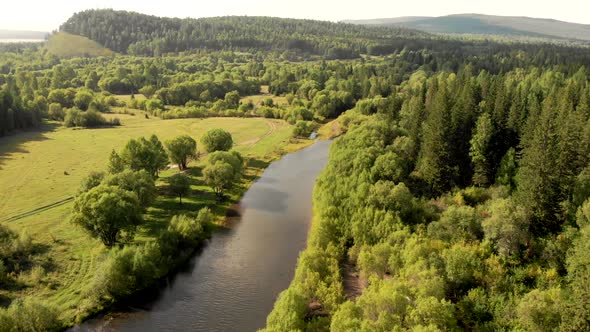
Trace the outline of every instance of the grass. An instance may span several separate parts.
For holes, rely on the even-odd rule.
[[[280,106],[284,106],[288,105],[287,99],[285,97],[281,96],[277,96],[266,94],[261,94],[257,95],[253,95],[244,97],[242,97],[240,101],[243,103],[246,103],[251,100],[255,107],[255,109],[262,107],[262,103],[265,99],[269,98],[273,99],[274,104]]]
[[[85,37],[62,32],[58,32],[58,33],[51,35],[47,43],[47,48],[48,52],[59,57],[87,57],[110,56],[114,54],[114,52],[104,47],[96,42]]]
[[[126,103],[130,101],[132,96],[133,95],[115,95],[115,96],[117,99]],[[133,97],[139,101],[148,99],[142,94],[134,94]]]
[[[222,204],[218,204],[212,191],[203,183],[200,174],[205,158],[191,163],[189,171],[192,183],[190,196],[183,199],[183,205],[178,205],[178,198],[162,194],[146,214],[146,225],[139,230],[136,241],[148,241],[164,227],[172,215],[209,206],[220,217],[224,216],[228,206],[237,200],[272,159],[285,152],[292,151],[311,143],[310,141],[294,141],[290,139],[291,127],[285,121],[256,118],[220,118],[165,120],[127,115],[106,115],[119,117],[124,125],[116,128],[94,129],[72,129],[59,126],[55,123],[48,123],[40,130],[16,134],[0,139],[0,205],[0,220],[23,213],[74,195],[82,179],[92,170],[104,170],[111,149],[120,150],[129,139],[155,134],[163,141],[181,134],[188,134],[198,140],[205,131],[212,128],[223,128],[232,133],[237,148],[248,160],[244,180],[230,194],[229,200]],[[67,221],[72,202],[6,224],[16,232],[27,232],[42,249],[34,256],[32,268],[16,277],[18,285],[7,290],[0,290],[0,303],[7,305],[12,299],[33,295],[57,306],[64,321],[69,324],[100,308],[94,308],[85,295],[92,292],[91,282],[106,251],[103,245]],[[171,169],[162,173],[158,183],[161,192],[165,193],[166,178],[179,171]]]

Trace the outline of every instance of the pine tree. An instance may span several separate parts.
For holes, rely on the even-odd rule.
[[[451,116],[449,104],[449,99],[446,82],[442,81],[431,104],[427,104],[427,119],[423,127],[423,140],[416,172],[418,176],[424,180],[430,185],[432,194],[436,195],[441,193],[448,189],[452,186],[456,171],[452,166],[451,153],[449,138],[451,134],[451,124],[449,120]]]
[[[493,128],[491,118],[488,113],[484,113],[477,120],[475,131],[471,140],[470,141],[470,149],[469,153],[474,168],[473,183],[477,185],[487,185],[489,182],[491,173],[489,161],[489,147],[493,132]]]
[[[552,94],[543,102],[543,108],[538,120],[532,118],[528,121],[536,123],[526,125],[533,131],[529,139],[524,142],[520,166],[517,176],[517,198],[532,214],[531,231],[536,235],[542,235],[558,231],[560,226],[559,220],[561,195],[559,174],[556,170],[559,153],[558,146],[557,123],[555,117],[556,98]]]

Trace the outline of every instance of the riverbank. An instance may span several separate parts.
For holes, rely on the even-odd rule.
[[[79,186],[80,180],[91,171],[104,169],[110,150],[119,149],[131,138],[156,134],[162,141],[186,133],[198,140],[201,134],[209,128],[215,127],[227,129],[234,137],[238,150],[248,162],[244,179],[230,194],[227,203],[217,204],[215,194],[204,184],[200,173],[204,160],[193,162],[190,169],[192,194],[179,205],[177,198],[168,195],[165,189],[165,179],[179,170],[169,170],[162,173],[158,185],[160,194],[153,206],[149,208],[145,216],[146,224],[137,232],[136,243],[143,244],[152,241],[159,232],[166,228],[172,215],[196,211],[203,207],[211,206],[217,222],[222,220],[227,208],[232,202],[236,202],[269,163],[283,154],[312,144],[306,141],[290,141],[291,127],[283,121],[263,119],[241,119],[227,118],[164,120],[127,115],[119,115],[124,123],[122,127],[105,129],[73,130],[51,124],[38,131],[26,132],[4,138],[0,143],[0,183],[4,189],[0,195],[0,214],[9,218],[73,195]],[[18,234],[26,234],[36,249],[26,265],[22,265],[21,272],[10,276],[15,287],[5,287],[0,290],[0,301],[6,306],[17,299],[30,298],[53,307],[64,324],[70,326],[102,308],[96,306],[88,297],[94,291],[91,286],[104,259],[107,251],[101,243],[89,237],[80,229],[67,222],[72,203],[67,203],[57,207],[18,219],[4,224]],[[267,135],[270,121],[276,124],[271,135]],[[265,136],[254,144],[241,144]]]
[[[234,209],[240,201],[244,194],[265,170],[272,161],[279,159],[286,154],[294,152],[313,144],[312,140],[299,140],[291,139],[285,146],[276,146],[274,151],[270,152],[259,158],[251,157],[245,157],[245,170],[244,177],[240,184],[226,194],[226,198],[221,202],[217,201],[213,204],[207,206],[214,214],[215,218],[205,238],[209,239],[216,234],[226,231],[228,224],[226,219],[235,213]],[[94,317],[105,315],[118,307],[125,306],[125,303],[133,302],[133,298],[138,294],[145,293],[150,293],[166,284],[167,280],[178,272],[203,246],[203,241],[199,241],[195,246],[187,249],[178,251],[171,265],[164,267],[168,270],[164,275],[156,279],[146,287],[134,290],[134,292],[128,296],[119,300],[109,299],[104,299],[98,303],[95,307],[90,309],[86,314],[82,313],[77,317],[75,323],[78,324]],[[177,170],[172,169],[163,173],[159,182],[162,183],[173,173],[177,172]],[[192,170],[200,170],[197,172],[192,172],[193,176],[199,173],[203,163],[202,161],[190,166]],[[177,209],[171,209],[169,214],[178,213]],[[63,328],[70,328],[75,324],[68,324]],[[257,142],[253,144],[246,144],[253,147]],[[147,239],[143,244],[151,242]],[[185,200],[190,202],[190,198]]]
[[[152,291],[145,292],[141,297],[116,308],[114,313],[87,322],[77,327],[75,331],[152,331],[167,330],[226,331],[235,330],[236,326],[245,331],[254,331],[264,326],[266,317],[280,291],[287,287],[293,276],[298,255],[304,249],[312,214],[311,199],[315,179],[325,164],[331,142],[321,141],[313,145],[282,157],[269,165],[258,180],[249,187],[240,202],[240,217],[233,217],[229,227],[220,227],[210,240],[176,273]],[[228,211],[236,207],[230,206]]]

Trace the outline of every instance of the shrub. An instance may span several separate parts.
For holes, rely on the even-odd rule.
[[[17,299],[6,309],[0,309],[0,331],[56,331],[63,327],[58,318],[59,312],[55,307],[33,299]]]
[[[91,128],[105,126],[120,126],[120,120],[116,118],[112,120],[108,120],[104,118],[101,113],[93,109],[91,109],[85,112],[80,111],[79,109],[74,108],[68,110],[65,115],[64,124],[67,127],[82,127]]]
[[[298,121],[293,129],[292,135],[293,137],[306,138],[310,137],[311,134],[317,129],[317,125],[314,123],[310,121]]]

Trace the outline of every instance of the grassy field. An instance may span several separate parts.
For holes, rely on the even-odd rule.
[[[114,52],[106,48],[94,41],[82,36],[74,35],[63,32],[59,32],[49,37],[47,44],[47,48],[48,52],[60,57],[72,57],[81,56],[88,57],[109,56],[114,54]]]
[[[143,116],[117,115],[123,123],[122,127],[99,129],[68,129],[49,122],[41,131],[22,133],[0,139],[0,200],[0,221],[73,196],[76,192],[80,182],[91,170],[104,170],[111,149],[120,150],[129,139],[155,134],[163,141],[181,134],[188,134],[198,140],[205,131],[212,128],[223,128],[232,133],[237,148],[247,159],[246,176],[238,188],[231,193],[231,200],[220,206],[216,202],[211,189],[204,185],[200,177],[203,159],[191,163],[192,194],[179,205],[177,198],[161,195],[153,206],[146,213],[146,225],[138,232],[137,241],[149,240],[165,226],[171,215],[184,211],[193,211],[209,205],[219,216],[223,216],[228,205],[239,199],[241,194],[265,167],[269,161],[283,152],[298,149],[310,141],[290,142],[291,127],[283,121],[258,118],[223,118],[162,120],[155,118],[147,119]],[[101,243],[92,239],[78,228],[67,221],[72,202],[23,218],[5,223],[13,230],[30,234],[38,249],[33,259],[34,265],[44,267],[16,275],[18,287],[0,291],[0,301],[5,305],[15,298],[30,295],[34,295],[58,306],[64,321],[71,322],[93,310],[85,298],[100,262],[106,251]],[[172,169],[163,172],[157,184],[164,189],[168,177],[179,171]]]

